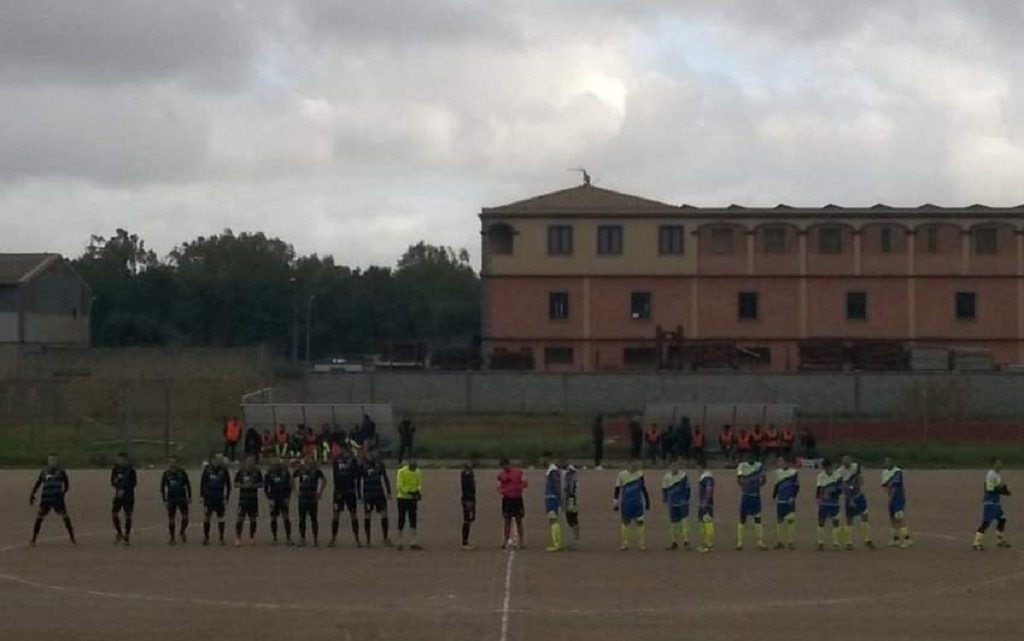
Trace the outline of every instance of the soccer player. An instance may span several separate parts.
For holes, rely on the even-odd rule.
[[[390,483],[383,462],[378,455],[370,455],[360,467],[362,476],[361,485],[364,513],[364,529],[367,547],[371,546],[371,515],[376,512],[380,517],[383,546],[391,547],[389,535],[388,504],[392,492]]]
[[[474,466],[474,461],[466,461],[460,474],[461,502],[463,518],[462,529],[462,550],[471,551],[476,548],[470,544],[470,537],[471,527],[476,517],[476,486]]]
[[[240,546],[245,517],[249,519],[249,543],[253,544],[257,527],[258,511],[258,497],[260,488],[264,485],[263,475],[255,462],[254,456],[250,454],[245,459],[242,465],[236,473],[234,481],[239,491],[239,498],[237,518],[235,526],[236,537],[234,546]]]
[[[502,458],[499,464],[501,468],[497,476],[497,490],[501,498],[501,507],[504,523],[504,548],[513,546],[512,529],[512,522],[515,521],[519,545],[525,548],[525,531],[523,527],[523,520],[525,513],[523,498],[523,493],[528,484],[521,469],[511,464],[508,458]]]
[[[701,544],[699,551],[703,553],[711,552],[714,548],[714,496],[715,482],[712,474],[705,461],[701,458],[698,462],[699,480],[699,504],[697,516],[700,524],[701,534]]]
[[[678,550],[680,539],[684,549],[689,549],[689,504],[691,496],[691,490],[689,480],[678,459],[671,463],[669,471],[664,475],[662,482],[662,499],[668,511],[669,531],[669,537],[670,543],[667,547],[668,550]]]
[[[412,550],[422,550],[417,537],[418,503],[421,499],[422,485],[422,472],[414,459],[410,459],[407,463],[398,469],[396,476],[396,499],[398,515],[398,549],[403,550],[403,536],[407,520],[411,531],[411,543],[409,547]]]
[[[300,537],[299,546],[303,548],[306,544],[306,522],[308,517],[314,546],[318,546],[318,534],[319,530],[318,517],[318,505],[328,481],[312,456],[306,456],[298,469],[294,472],[293,476],[297,481],[299,533]]]
[[[643,471],[639,470],[635,460],[630,460],[626,469],[618,474],[614,493],[613,510],[620,512],[620,550],[625,551],[629,549],[630,539],[630,526],[635,526],[638,548],[642,551],[646,549],[645,524],[645,511],[650,508],[650,499],[645,483]]]
[[[47,458],[47,465],[40,473],[32,489],[29,504],[34,506],[37,493],[42,489],[37,516],[34,525],[30,545],[35,545],[44,519],[51,510],[62,517],[72,545],[76,544],[74,530],[66,508],[65,497],[70,487],[68,474],[59,466],[57,456],[51,453]]]
[[[544,453],[542,457],[542,465],[546,464],[544,494],[544,509],[549,523],[550,539],[546,552],[557,552],[561,550],[561,536],[560,513],[562,505],[562,473],[558,466],[551,462],[551,453]]]
[[[167,511],[168,519],[169,545],[176,545],[176,525],[175,521],[176,515],[180,513],[180,528],[179,532],[182,543],[187,543],[186,533],[189,520],[189,508],[192,498],[192,487],[187,473],[180,467],[177,457],[171,456],[168,461],[168,469],[163,472],[160,485],[162,500]]]
[[[362,471],[358,459],[349,452],[336,458],[332,463],[333,477],[333,512],[331,528],[332,535],[328,547],[336,547],[341,514],[345,510],[349,511],[351,530],[357,547],[361,547],[357,508],[357,504],[361,497],[361,485]]]
[[[203,530],[204,534],[203,545],[209,545],[212,514],[217,514],[219,539],[221,545],[225,545],[225,518],[226,506],[229,502],[231,491],[231,478],[223,457],[216,454],[202,472],[200,484],[200,494],[204,504],[204,515]]]
[[[772,495],[776,502],[777,521],[776,526],[776,534],[777,542],[774,549],[796,549],[795,536],[796,512],[796,501],[800,488],[798,471],[792,467],[788,459],[780,455],[777,460],[776,479],[773,489]]]
[[[845,546],[847,550],[853,550],[852,528],[854,520],[859,517],[865,546],[869,549],[874,549],[871,533],[866,497],[863,491],[863,482],[860,464],[856,462],[848,455],[843,455],[842,460],[842,465],[839,469],[843,479],[845,526],[843,531],[845,538]]]
[[[883,469],[881,474],[882,486],[887,490],[889,499],[888,506],[892,537],[889,546],[905,548],[911,546],[911,539],[905,517],[905,509],[906,503],[902,469],[893,464],[890,458],[886,457],[883,462]]]
[[[1004,537],[1006,518],[1001,503],[1001,496],[1009,496],[1010,492],[1001,477],[1002,461],[998,458],[993,460],[992,467],[986,474],[983,504],[983,514],[981,524],[975,533],[972,548],[977,551],[984,551],[984,536],[992,522],[996,522],[997,547],[1008,548],[1012,546]]]
[[[841,473],[833,468],[832,462],[827,458],[822,461],[822,471],[817,475],[816,484],[816,497],[818,506],[817,523],[817,550],[824,551],[824,535],[826,522],[831,525],[832,535],[832,547],[838,549],[840,545],[839,501],[843,493],[843,478]]]
[[[130,546],[130,539],[135,499],[135,489],[137,485],[137,476],[135,468],[129,461],[126,452],[118,453],[118,459],[111,471],[110,483],[114,490],[112,506],[112,520],[116,533],[114,544],[122,543],[126,546]],[[120,516],[120,512],[124,512],[124,525],[123,530]]]
[[[292,532],[289,511],[289,503],[292,491],[292,476],[282,459],[278,457],[273,460],[264,477],[264,491],[270,506],[270,526],[274,544],[278,543],[278,517],[282,517],[287,544],[292,545]]]
[[[563,499],[566,522],[572,532],[573,537],[570,550],[579,543],[580,535],[578,493],[578,470],[563,458],[559,461],[563,472]]]
[[[742,551],[745,526],[748,519],[752,520],[758,549],[767,550],[764,540],[762,518],[761,488],[766,482],[763,467],[756,452],[752,451],[748,455],[748,459],[737,466],[737,482],[741,494],[739,522],[737,526],[737,538],[736,549]]]

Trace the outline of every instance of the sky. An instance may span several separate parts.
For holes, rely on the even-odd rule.
[[[571,168],[586,167],[597,185],[668,202],[712,206],[923,204],[1009,206],[1024,202],[1024,4],[1017,0],[485,0],[132,0],[34,0],[0,2],[0,251],[54,251],[78,256],[92,234],[109,236],[120,226],[138,234],[162,256],[183,241],[225,230],[260,231],[283,238],[303,254],[316,252],[352,266],[393,265],[405,247],[420,240],[467,249],[479,260],[479,209],[579,184]]]

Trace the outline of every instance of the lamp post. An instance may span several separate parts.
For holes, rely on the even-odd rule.
[[[289,278],[289,282],[292,286],[292,298],[293,306],[292,323],[291,360],[293,365],[297,365],[298,361],[298,333],[299,329],[297,280],[294,276]]]
[[[307,367],[310,363],[311,339],[311,323],[313,311],[313,307],[315,299],[315,295],[309,295],[307,303],[306,334],[305,337],[305,360]]]

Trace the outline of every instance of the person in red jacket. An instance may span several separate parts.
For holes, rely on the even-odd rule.
[[[525,532],[523,528],[523,521],[525,513],[523,493],[528,484],[521,469],[511,464],[507,457],[500,460],[500,468],[497,478],[497,490],[501,498],[501,505],[504,522],[504,539],[503,548],[511,547],[517,543],[512,536],[511,527],[514,519],[518,538],[518,545],[525,548]]]
[[[228,460],[233,461],[237,459],[237,445],[242,435],[242,424],[238,417],[232,417],[225,420],[224,433],[225,444],[224,451],[224,455]]]
[[[764,441],[764,452],[770,457],[774,458],[778,456],[780,445],[780,435],[778,429],[772,424],[769,425],[765,432]]]
[[[765,434],[759,423],[755,425],[750,435],[751,441],[751,449],[756,457],[760,458],[763,454]]]
[[[730,424],[725,424],[719,432],[718,437],[718,441],[720,449],[728,464],[735,465],[736,441],[736,437]]]
[[[790,426],[784,426],[781,432],[781,450],[784,456],[788,459],[791,457],[795,441],[795,434]]]
[[[691,438],[691,447],[692,457],[696,460],[699,465],[703,465],[704,459],[705,435],[701,425],[697,425],[692,429]]]
[[[739,460],[746,460],[753,450],[753,443],[751,435],[744,429],[740,429],[736,436],[736,450]]]
[[[656,463],[659,450],[659,431],[656,423],[651,423],[645,433],[645,443],[647,450],[648,457],[651,463]]]
[[[275,443],[276,455],[281,458],[285,458],[288,453],[288,443],[289,437],[287,429],[284,424],[280,424],[276,429],[275,434]]]

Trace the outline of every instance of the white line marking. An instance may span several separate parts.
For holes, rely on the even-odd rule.
[[[508,552],[505,575],[503,601],[501,611],[501,623],[499,641],[507,641],[508,637],[508,632],[511,596],[512,570],[516,552],[514,547]]]

